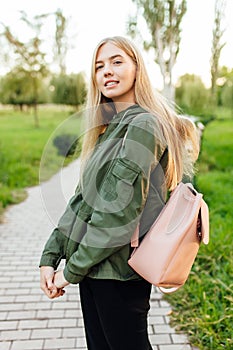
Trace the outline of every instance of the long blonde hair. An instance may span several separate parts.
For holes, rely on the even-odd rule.
[[[168,150],[168,160],[165,177],[167,188],[171,190],[182,180],[183,175],[191,176],[193,172],[193,164],[198,155],[199,147],[196,129],[194,124],[179,117],[175,111],[169,105],[163,96],[154,90],[149,79],[143,59],[139,51],[131,41],[123,37],[116,36],[103,39],[97,46],[93,55],[90,84],[88,92],[86,116],[86,132],[84,137],[81,158],[81,177],[83,172],[86,162],[95,146],[98,136],[103,132],[103,127],[106,123],[106,119],[111,119],[116,112],[113,102],[105,98],[98,89],[96,81],[96,72],[95,68],[98,51],[104,44],[111,43],[123,50],[133,61],[136,65],[135,98],[137,104],[155,116],[161,127]],[[192,143],[192,147],[187,150],[186,143]]]

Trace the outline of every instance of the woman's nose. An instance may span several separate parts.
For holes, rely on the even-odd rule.
[[[113,74],[112,70],[110,66],[111,65],[105,65],[104,70],[104,76],[108,76]]]

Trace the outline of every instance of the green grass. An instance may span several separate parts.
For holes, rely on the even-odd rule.
[[[225,349],[229,350],[233,348],[233,252],[232,248],[233,226],[232,214],[233,202],[233,164],[232,160],[233,150],[233,120],[227,117],[226,120],[218,119],[208,124],[205,130],[202,145],[202,150],[198,166],[199,170],[196,180],[196,186],[203,194],[209,206],[210,212],[210,242],[208,246],[202,245],[200,249],[188,280],[183,288],[172,295],[165,298],[172,304],[173,310],[171,317],[172,323],[178,330],[182,330],[189,335],[191,343],[197,346],[201,349],[212,350]]]
[[[203,193],[210,210],[210,242],[208,246],[201,246],[197,257],[188,280],[182,289],[167,297],[172,306],[173,311],[171,315],[172,323],[179,330],[188,334],[192,344],[197,346],[201,349],[215,350],[222,349],[228,350],[233,349],[233,260],[232,246],[233,228],[232,218],[233,198],[233,166],[232,162],[233,146],[232,136],[233,132],[233,120],[230,113],[219,109],[217,119],[207,124],[202,141],[202,150],[198,164],[199,172],[195,180],[197,188]],[[25,187],[39,184],[39,172],[41,161],[43,161],[43,180],[49,177],[63,165],[64,158],[58,156],[51,141],[56,134],[71,132],[79,134],[80,119],[74,118],[68,118],[71,114],[67,111],[41,109],[39,113],[41,126],[37,130],[33,125],[33,116],[29,113],[24,113],[8,111],[0,111],[0,202],[4,208],[9,204],[17,202],[23,199],[25,195],[23,191]]]
[[[46,180],[60,168],[64,163],[66,164],[70,161],[58,155],[57,150],[53,145],[52,139],[57,135],[65,133],[80,134],[80,126],[81,120],[78,114],[73,115],[71,111],[67,109],[62,109],[41,108],[39,111],[40,127],[35,129],[34,125],[32,112],[22,112],[10,110],[0,110],[0,205],[0,215],[8,205],[16,203],[24,199],[26,195],[25,188],[39,184],[39,170],[41,170],[41,180]]]

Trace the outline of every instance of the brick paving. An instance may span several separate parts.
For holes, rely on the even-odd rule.
[[[63,297],[50,301],[41,291],[39,287],[39,274],[38,263],[43,246],[51,231],[56,221],[64,210],[67,201],[73,192],[77,181],[77,171],[79,163],[75,161],[42,185],[28,189],[28,198],[23,202],[10,208],[6,213],[4,223],[0,225],[0,350],[37,350],[41,349],[48,350],[52,349],[59,350],[87,349],[85,339],[82,315],[79,300],[78,286],[70,285],[66,288],[66,293]],[[154,350],[189,350],[193,349],[189,343],[186,336],[182,334],[177,334],[169,324],[170,305],[162,299],[162,295],[154,287],[151,298],[151,307],[149,317],[149,329],[150,339]],[[56,202],[56,208],[53,207]]]

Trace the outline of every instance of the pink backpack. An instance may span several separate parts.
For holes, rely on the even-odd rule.
[[[170,293],[175,291],[182,286],[183,286],[187,279],[199,249],[200,243],[208,244],[209,240],[209,214],[208,207],[203,199],[203,195],[197,192],[190,183],[186,184],[181,182],[173,191],[169,199],[156,220],[139,245],[138,246],[139,228],[139,224],[131,238],[131,246],[135,248],[128,262],[131,267],[140,275],[145,279],[154,285],[159,287],[160,290],[165,293]]]

